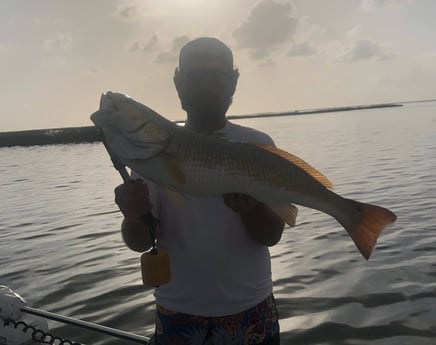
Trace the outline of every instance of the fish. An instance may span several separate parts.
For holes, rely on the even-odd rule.
[[[92,122],[102,133],[106,147],[116,156],[118,160],[137,173],[169,190],[177,193],[207,197],[220,197],[229,193],[239,193],[248,195],[265,204],[291,226],[295,225],[298,210],[295,204],[322,212],[336,219],[347,232],[364,258],[368,260],[382,230],[396,221],[396,215],[387,208],[343,197],[332,191],[332,184],[323,174],[299,157],[279,148],[262,144],[230,141],[223,137],[199,133],[178,125],[162,116],[147,106],[121,93],[109,91],[101,95],[99,109],[91,115]]]

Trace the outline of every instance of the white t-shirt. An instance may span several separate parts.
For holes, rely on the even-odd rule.
[[[222,198],[209,198],[186,195],[177,198],[170,192],[152,182],[148,181],[154,216],[159,219],[158,247],[164,249],[170,254],[171,282],[155,289],[156,302],[167,309],[192,315],[209,316],[222,316],[237,313],[250,308],[264,300],[272,291],[271,265],[268,247],[255,242],[245,230],[239,214],[226,207]],[[224,134],[226,138],[233,141],[252,142],[274,145],[272,139],[266,134],[253,129],[227,122],[224,128],[216,132]]]

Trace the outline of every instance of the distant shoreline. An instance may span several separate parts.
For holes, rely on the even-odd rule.
[[[49,145],[58,144],[89,143],[102,141],[96,127],[92,126],[86,126],[82,127],[73,127],[31,130],[0,132],[0,147],[27,146]],[[397,107],[403,106],[403,104],[397,103],[386,103],[384,104],[379,104],[356,106],[333,107],[329,108],[299,110],[284,112],[261,113],[242,115],[230,115],[226,117],[229,119],[243,119],[288,116],[348,111],[382,108]],[[174,121],[178,123],[182,123],[185,121]]]

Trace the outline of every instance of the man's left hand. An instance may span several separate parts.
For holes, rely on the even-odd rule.
[[[275,245],[280,240],[284,227],[284,221],[265,205],[252,197],[248,195],[235,193],[224,194],[223,198],[225,205],[234,211],[240,214],[244,227],[254,240],[260,244],[271,246]]]

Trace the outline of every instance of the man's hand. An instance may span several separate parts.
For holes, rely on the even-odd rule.
[[[153,206],[150,201],[149,196],[149,191],[146,184],[141,179],[137,179],[137,180],[121,184],[115,188],[115,202],[119,207],[125,218],[129,220],[139,220],[141,216],[150,212]]]
[[[119,207],[125,218],[124,219],[121,228],[122,236],[127,246],[131,249],[138,252],[143,252],[149,249],[153,244],[151,239],[149,230],[139,217],[150,212],[153,206],[150,201],[149,196],[149,192],[146,184],[140,179],[137,180],[128,182],[118,186],[115,189],[115,202]]]
[[[284,221],[278,216],[266,205],[247,195],[233,193],[231,194],[225,194],[223,197],[225,205],[234,211],[240,214],[242,222],[246,230],[255,241],[261,244],[269,246],[275,245],[280,240],[284,227]]]

